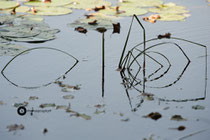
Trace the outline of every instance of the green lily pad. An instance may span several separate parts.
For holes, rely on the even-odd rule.
[[[93,13],[93,16],[89,18],[82,18],[77,20],[70,24],[68,24],[68,26],[73,27],[79,27],[79,26],[84,28],[86,29],[95,30],[100,27],[103,27],[107,29],[112,29],[113,27],[113,25],[111,24],[115,23],[116,18],[112,16],[107,16],[103,14],[99,13],[95,13],[94,15]],[[89,23],[95,22],[93,21],[96,21],[96,24],[93,25]]]
[[[27,42],[36,43],[43,42],[54,39],[56,38],[55,34],[59,32],[61,30],[55,29],[51,29],[46,23],[42,22],[37,22],[33,20],[28,20],[27,18],[23,17],[14,18],[12,22],[14,26],[6,26],[0,29],[0,36],[5,39],[7,40],[14,41],[23,42]]]
[[[0,1],[0,10],[4,10],[11,9],[17,6],[17,2],[15,1]]]
[[[72,10],[68,8],[60,7],[51,7],[41,6],[39,7],[35,7],[37,11],[37,13],[32,13],[32,11],[29,12],[30,14],[37,15],[52,16],[63,15],[67,14],[72,13]]]
[[[161,6],[159,5],[163,4],[163,0],[127,0],[119,4],[119,6],[136,7],[150,7]]]
[[[2,43],[0,41],[0,56],[14,56],[22,52],[23,51],[24,51],[28,48],[18,45],[14,44]]]
[[[43,2],[41,1],[43,0],[39,0],[35,1],[31,1],[24,3],[25,5],[36,6],[46,6],[44,7],[49,6],[64,6],[69,4],[75,1],[73,0],[53,0],[50,2],[45,2],[47,3]]]
[[[3,24],[8,23],[14,20],[15,16],[5,15],[0,15],[0,24]]]
[[[39,34],[41,32],[37,30],[31,30],[31,26],[30,28],[26,28],[25,26],[9,26],[11,27],[6,27],[2,28],[5,30],[0,32],[0,36],[3,36],[5,38],[9,37],[10,38],[20,38],[33,37]]]
[[[69,8],[78,9],[85,9],[98,7],[103,5],[106,6],[110,6],[111,4],[112,3],[104,0],[74,0],[74,2],[67,5],[65,7]]]
[[[135,7],[127,6],[124,5],[119,7],[119,11],[116,10],[116,7],[112,7],[108,9],[102,10],[100,10],[100,13],[102,13],[106,15],[115,16],[133,16],[133,14],[139,15],[143,15],[147,13],[148,11],[145,9],[139,7]]]
[[[184,20],[186,17],[187,16],[176,14],[160,14],[160,19],[157,20],[164,21],[184,21]]]
[[[187,10],[186,9],[184,6],[177,6],[176,4],[172,3],[166,3],[168,4],[164,4],[156,8],[149,8],[148,10],[151,12],[163,14],[182,14],[190,12]]]

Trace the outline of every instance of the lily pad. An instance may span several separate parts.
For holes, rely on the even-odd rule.
[[[96,14],[92,14],[92,16],[88,18],[82,18],[77,20],[70,24],[68,24],[68,26],[73,27],[82,27],[86,29],[95,30],[100,27],[103,27],[107,29],[112,29],[113,27],[113,25],[111,24],[115,23],[116,18],[111,16],[107,16],[103,14],[99,13],[94,13]],[[88,24],[94,21],[96,21],[97,24],[94,25]]]
[[[0,36],[5,39],[8,40],[12,41],[25,42],[37,43],[42,42],[48,41],[56,38],[55,34],[59,32],[61,30],[56,29],[52,29],[45,23],[41,22],[37,22],[25,19],[18,18],[13,20],[13,25],[15,26],[3,27],[0,31]]]
[[[100,13],[102,13],[106,15],[115,16],[133,16],[133,14],[139,15],[143,15],[147,13],[148,11],[146,9],[138,7],[134,7],[128,6],[123,5],[122,7],[121,5],[117,11],[117,7],[112,7],[108,9],[102,10],[100,10]]]
[[[151,12],[157,13],[170,14],[180,14],[187,13],[190,11],[186,10],[186,7],[182,6],[178,6],[174,3],[167,3],[165,4],[164,4],[156,8],[149,8],[148,10]]]
[[[20,53],[21,52],[26,50],[28,48],[17,44],[10,44],[0,43],[0,56],[14,56]]]
[[[44,7],[49,6],[64,6],[70,4],[76,0],[53,0],[50,2],[42,2],[42,0],[37,0],[35,1],[31,1],[24,3],[25,5],[36,6],[46,6]]]
[[[72,10],[68,8],[60,7],[51,7],[41,6],[39,7],[35,7],[37,11],[38,12],[34,13],[31,11],[28,13],[32,14],[37,15],[52,16],[63,15],[67,14],[72,13]]]
[[[186,17],[187,16],[176,14],[160,14],[160,19],[157,20],[164,21],[184,21],[184,20]]]
[[[161,6],[159,5],[163,4],[163,0],[126,0],[120,4],[118,5],[123,6],[121,5],[125,6],[130,7],[128,6],[133,7],[138,7],[136,6],[141,7],[150,7]]]
[[[165,3],[167,4],[163,4],[158,7],[154,8],[149,8],[148,11],[156,13],[159,13],[160,17],[161,18],[157,20],[166,21],[182,21],[187,17],[186,14],[186,13],[190,12],[183,6],[177,6],[176,4],[172,3]]]
[[[110,6],[111,4],[112,3],[104,0],[74,0],[74,2],[69,4],[69,5],[64,6],[68,8],[79,9],[85,9],[98,7],[103,5],[106,6]]]
[[[17,2],[13,1],[0,1],[0,10],[4,10],[11,9],[17,6]]]

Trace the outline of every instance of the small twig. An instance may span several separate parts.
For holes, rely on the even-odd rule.
[[[209,129],[204,129],[199,131],[198,131],[187,135],[180,138],[178,138],[178,140],[182,140],[195,135],[205,131]]]

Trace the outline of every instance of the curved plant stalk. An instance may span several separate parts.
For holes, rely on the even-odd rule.
[[[34,89],[47,86],[64,77],[65,77],[65,75],[69,73],[76,65],[79,61],[73,56],[70,54],[66,52],[55,48],[45,47],[37,47],[39,48],[34,48],[28,49],[18,54],[11,59],[4,67],[1,72],[1,73],[5,79],[13,85],[17,87],[29,89]],[[25,87],[27,86],[21,86],[15,83],[8,79],[4,73],[4,71],[9,65],[9,64],[19,56],[25,53],[27,53],[33,50],[37,50],[39,49],[43,49],[54,50],[62,53],[68,55],[68,56],[73,58],[75,61],[75,63],[63,74],[53,81],[45,84],[43,84],[39,86]]]
[[[121,71],[120,73],[123,80],[123,85],[127,85],[125,87],[126,93],[129,99],[129,103],[131,106],[131,101],[128,90],[129,88],[133,88],[140,92],[140,93],[144,93],[145,87],[152,88],[166,88],[171,86],[175,84],[181,79],[184,74],[190,63],[190,59],[184,51],[181,46],[174,42],[165,42],[157,43],[146,48],[146,43],[159,40],[163,40],[162,38],[158,38],[158,37],[147,40],[146,39],[145,30],[143,26],[136,16],[134,15],[131,22],[127,36],[120,59],[118,67]],[[164,86],[160,87],[145,86],[145,82],[151,82],[155,80],[157,80],[165,76],[168,72],[171,66],[171,64],[168,58],[163,54],[158,52],[154,52],[160,55],[166,59],[168,63],[169,64],[167,69],[160,75],[159,76],[152,79],[149,78],[151,77],[157,73],[161,68],[158,69],[153,72],[146,77],[145,74],[145,56],[149,57],[150,59],[155,60],[147,54],[152,51],[149,50],[151,49],[160,46],[166,44],[172,44],[180,50],[187,60],[187,62],[182,71],[178,76],[176,80]],[[176,37],[162,37],[165,39],[175,40],[182,41],[188,43],[193,44],[199,47],[205,48],[205,65],[204,92],[204,96],[202,97],[191,99],[183,99],[179,100],[173,99],[172,100],[155,97],[160,101],[173,102],[183,102],[192,101],[205,100],[206,96],[207,80],[207,48],[205,45],[188,40]],[[131,30],[132,25],[134,18],[136,19],[143,30],[143,42],[140,43],[134,46],[130,49],[126,55],[125,54]],[[138,57],[143,55],[143,81],[139,80],[138,78],[141,68],[140,62],[137,59]],[[139,69],[138,67],[137,70],[136,74],[132,74],[131,70],[131,66],[132,66],[134,62],[138,65],[139,65]],[[143,86],[143,90],[140,90],[135,86],[139,85]],[[135,56],[134,57],[133,51],[138,51],[139,53]],[[142,44],[142,51],[136,47],[141,46]],[[124,73],[127,72],[127,75]]]

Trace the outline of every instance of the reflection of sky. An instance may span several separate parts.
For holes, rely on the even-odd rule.
[[[131,19],[129,18],[122,19],[121,24],[121,34],[115,34],[110,37],[111,31],[106,32],[105,37],[106,50],[105,73],[105,98],[101,99],[101,34],[90,30],[86,36],[73,31],[74,29],[67,28],[66,24],[73,20],[77,15],[76,12],[71,15],[52,17],[47,17],[47,21],[54,27],[61,29],[61,33],[57,35],[58,39],[42,44],[23,44],[30,47],[41,46],[57,47],[70,53],[80,60],[79,64],[76,67],[67,77],[65,83],[74,85],[81,84],[81,90],[71,93],[63,93],[57,85],[52,85],[48,87],[35,90],[27,90],[15,87],[11,85],[0,75],[0,100],[3,100],[7,105],[0,105],[1,116],[0,125],[0,133],[1,139],[57,139],[61,138],[83,139],[98,139],[102,140],[113,139],[141,139],[152,134],[168,139],[180,137],[209,127],[210,122],[209,117],[210,113],[208,109],[210,107],[208,94],[205,101],[181,103],[167,103],[155,101],[145,101],[140,109],[136,113],[131,112],[127,97],[124,88],[120,83],[122,82],[120,75],[116,70],[120,55],[128,29],[128,25]],[[143,22],[146,29],[147,38],[151,38],[169,31],[175,36],[184,38],[210,46],[209,37],[209,18],[203,18],[208,17],[209,9],[204,1],[183,1],[178,3],[188,6],[191,12],[191,16],[184,22],[159,22],[152,24]],[[70,117],[65,111],[52,109],[51,113],[37,113],[32,116],[26,115],[22,117],[17,115],[16,110],[12,105],[24,101],[29,101],[29,110],[32,106],[35,110],[41,103],[55,103],[59,105],[68,105],[69,101],[73,109],[79,112],[89,114],[93,120],[87,121],[80,118]],[[16,123],[25,125],[24,131],[19,131],[14,135],[8,132],[5,126]],[[195,63],[197,65],[191,64],[185,74],[188,83],[180,81],[180,86],[185,87],[192,81],[190,71],[197,70],[197,66],[202,64]],[[155,111],[162,113],[163,117],[157,121],[142,118],[142,116]],[[105,105],[106,114],[94,115],[95,108],[93,106],[100,103]],[[174,114],[179,114],[188,119],[187,121],[178,123],[169,119]],[[189,138],[192,139],[207,139],[209,136],[209,130]],[[167,129],[180,126],[178,125],[186,125],[186,131],[180,132]],[[203,105],[207,108],[204,111],[192,110],[191,107],[197,104]],[[11,57],[0,57],[0,69],[9,61]],[[62,95],[73,94],[76,98],[70,101],[62,99]],[[28,100],[29,96],[38,96],[40,100],[32,101]],[[41,131],[46,127],[49,132],[44,136]],[[120,119],[128,117],[131,119],[127,122],[121,122]],[[131,96],[136,99],[138,93],[135,93]],[[209,81],[208,79],[207,91],[210,91]],[[174,92],[167,89],[164,94]],[[120,112],[124,113],[123,118],[118,115]],[[169,105],[170,110],[162,110]],[[89,61],[80,61],[85,58]],[[135,23],[133,28],[138,27]],[[200,4],[202,8],[197,8]],[[200,75],[196,73],[196,77]]]

